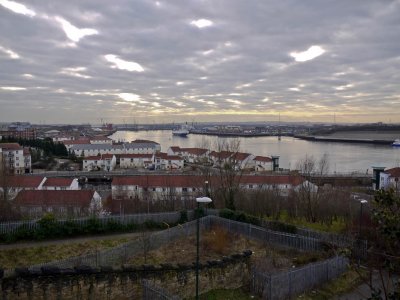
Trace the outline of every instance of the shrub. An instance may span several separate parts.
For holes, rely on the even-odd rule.
[[[180,210],[180,216],[179,223],[184,223],[188,221],[188,217],[187,212],[186,210],[182,210],[181,212]]]
[[[218,227],[216,227],[209,233],[208,233],[202,237],[202,246],[205,251],[209,251],[211,252],[213,251],[221,255],[226,254],[226,250],[230,247],[232,240],[232,235],[230,235],[228,231],[222,228]]]

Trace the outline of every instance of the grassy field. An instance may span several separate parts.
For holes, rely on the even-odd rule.
[[[8,269],[17,267],[33,265],[35,264],[68,258],[69,257],[82,255],[94,252],[98,250],[115,247],[116,246],[129,241],[131,239],[125,238],[120,238],[118,239],[96,240],[84,242],[61,243],[56,245],[40,246],[25,248],[18,248],[18,246],[12,249],[0,250],[0,266],[3,268]]]
[[[344,220],[340,220],[334,221],[331,225],[320,223],[319,222],[315,223],[308,222],[304,219],[299,218],[295,219],[290,218],[286,211],[282,211],[280,215],[280,217],[278,221],[294,225],[299,227],[308,228],[312,230],[322,231],[326,232],[335,233],[339,234],[342,233],[346,230],[346,224]],[[269,219],[275,221],[277,220]]]
[[[353,270],[349,270],[343,274],[338,278],[324,285],[319,288],[304,294],[297,297],[297,300],[327,300],[332,299],[332,297],[340,295],[350,291],[354,289],[362,283],[362,281],[358,273]]]

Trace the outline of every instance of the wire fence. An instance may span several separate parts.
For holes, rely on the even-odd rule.
[[[276,245],[280,246],[284,246],[294,248],[305,251],[317,251],[321,250],[323,245],[318,239],[306,237],[300,235],[281,232],[275,231],[258,226],[253,225],[248,223],[243,223],[236,221],[221,218],[213,216],[210,216],[211,224],[213,225],[217,225],[227,230],[232,233],[238,233],[250,238],[256,239],[267,243]]]
[[[157,232],[147,232],[139,233],[136,239],[113,248],[98,251],[84,255],[35,265],[28,267],[29,271],[34,272],[40,272],[42,267],[57,267],[61,269],[72,268],[80,266],[88,266],[96,268],[103,266],[120,266],[127,263],[133,257],[140,255],[144,255],[144,253],[160,247],[178,239],[195,235],[196,231],[196,221],[192,221]],[[199,219],[201,231],[208,230],[216,226],[222,227],[232,234],[240,234],[252,239],[256,239],[269,244],[293,248],[304,251],[316,251],[321,250],[321,242],[315,239],[305,237],[297,235],[271,231],[260,227],[245,223],[230,220],[211,215]],[[13,275],[13,270],[5,270],[5,276]]]
[[[171,295],[169,292],[162,288],[155,285],[149,281],[147,280],[143,280],[142,283],[142,299],[145,300],[178,300],[182,299],[175,295]]]
[[[107,216],[100,216],[95,219],[102,225],[106,225],[111,222],[115,222],[122,225],[135,224],[142,224],[149,221],[156,223],[160,223],[175,224],[180,221],[181,216],[181,212],[167,212],[159,213],[139,214],[121,215]],[[0,234],[13,234],[20,230],[34,230],[40,228],[39,220],[32,220],[30,221],[6,222],[0,224]],[[85,226],[94,219],[91,217],[85,217],[83,218],[58,219],[54,221],[60,225],[63,225],[68,222],[72,222],[79,226]],[[211,209],[207,209],[207,215],[218,215],[219,210]],[[187,216],[188,220],[193,220],[194,216],[194,211],[187,211]]]
[[[252,288],[253,292],[264,299],[272,300],[289,299],[304,292],[340,276],[342,273],[346,271],[349,263],[348,259],[337,255],[336,257],[320,262],[310,264],[303,267],[294,269],[276,274],[265,274],[255,270],[253,271],[252,282]]]

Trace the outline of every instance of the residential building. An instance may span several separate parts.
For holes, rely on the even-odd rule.
[[[46,180],[46,177],[40,176],[31,176],[13,175],[11,176],[4,176],[1,181],[0,190],[3,194],[5,190],[6,197],[9,201],[16,197],[18,193],[24,190],[40,190]]]
[[[399,192],[400,188],[400,167],[394,167],[396,168],[387,169],[380,173],[380,184],[378,188],[388,190],[386,189],[392,188]]]
[[[156,152],[158,153],[153,154],[152,160],[154,167],[155,170],[163,170],[182,169],[184,166],[184,162],[183,158],[179,156],[169,155],[166,153],[160,152]]]
[[[74,152],[76,156],[85,156],[83,157],[91,156],[95,156],[99,154],[152,154],[161,149],[160,144],[153,142],[133,142],[131,143],[127,143],[115,145],[105,144],[86,144],[74,145],[69,150]]]
[[[167,150],[167,154],[170,155],[180,156],[181,157],[186,161],[190,163],[203,163],[208,162],[208,156],[209,150],[202,148],[181,148],[177,146],[172,146]]]
[[[79,179],[75,178],[51,177],[53,178],[46,178],[45,182],[42,184],[41,189],[46,190],[80,190],[78,180]]]
[[[17,143],[0,143],[0,147],[2,150],[2,163],[4,168],[6,169],[8,173],[15,174],[22,174],[31,172],[31,159],[30,154],[28,149],[25,149]]]
[[[83,164],[82,169],[85,171],[92,171],[97,170],[112,171],[115,169],[116,165],[116,156],[112,154],[100,154],[102,155],[85,157],[83,160]]]
[[[152,165],[153,164],[152,160],[153,154],[121,154],[120,156],[119,154],[120,164],[120,168],[125,168],[123,169],[130,168],[146,168]]]
[[[46,213],[51,213],[58,217],[82,217],[101,213],[102,209],[102,203],[100,195],[96,191],[90,190],[23,190],[18,194],[13,203],[23,216],[31,218],[40,218]]]
[[[70,140],[60,141],[64,144],[68,151],[73,147],[77,145],[86,145],[90,144],[89,140],[83,139],[79,139],[77,140]]]
[[[273,171],[273,162],[272,158],[263,156],[256,156],[253,160],[256,172],[271,171]]]
[[[113,144],[112,138],[111,140],[110,138],[103,136],[94,136],[96,137],[91,137],[90,140],[90,144],[109,144],[109,145]]]
[[[172,199],[184,201],[193,200],[197,196],[206,194],[206,188],[219,189],[221,180],[220,176],[206,177],[199,175],[145,175],[147,176],[114,177],[112,184],[112,198],[123,200],[138,199],[155,201]],[[243,175],[236,178],[240,187],[249,191],[266,190],[275,190],[283,196],[288,196],[291,190],[298,191],[304,187],[311,187],[311,191],[316,191],[317,187],[300,176],[296,175],[276,175],[272,176],[258,175]],[[207,179],[207,188],[205,183]]]
[[[30,123],[26,122],[15,122],[10,124],[6,130],[1,130],[0,132],[0,136],[5,137],[9,137],[19,139],[36,139],[37,135],[36,129],[32,127]]]

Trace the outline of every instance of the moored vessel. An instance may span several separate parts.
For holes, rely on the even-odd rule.
[[[394,140],[394,142],[392,144],[393,147],[400,147],[400,139],[398,139]]]

